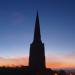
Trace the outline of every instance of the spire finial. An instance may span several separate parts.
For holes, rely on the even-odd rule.
[[[38,10],[37,12],[37,17],[38,15]]]
[[[34,42],[41,42],[41,38],[40,29],[39,17],[38,12],[37,10],[37,13],[35,25],[34,38]]]

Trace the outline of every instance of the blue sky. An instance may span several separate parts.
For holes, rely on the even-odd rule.
[[[75,1],[73,0],[0,0],[0,57],[17,57],[21,57],[28,56],[29,54],[30,43],[32,43],[34,32],[34,28],[36,16],[37,9],[39,13],[39,14],[41,30],[42,40],[45,44],[45,48],[46,56],[58,56],[62,58],[63,57],[68,55],[71,56],[75,57]]]

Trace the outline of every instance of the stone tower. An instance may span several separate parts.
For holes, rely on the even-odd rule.
[[[31,43],[30,47],[30,51],[29,62],[29,66],[33,69],[37,71],[43,71],[45,68],[45,54],[44,45],[41,40],[40,26],[38,13],[37,13],[35,25],[34,36],[33,42]]]

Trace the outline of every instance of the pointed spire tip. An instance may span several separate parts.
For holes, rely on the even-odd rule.
[[[39,42],[41,41],[41,37],[40,28],[39,20],[38,11],[37,13],[35,25],[34,36],[34,41]]]

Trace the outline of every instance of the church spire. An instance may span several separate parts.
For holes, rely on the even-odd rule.
[[[34,37],[34,41],[32,42],[41,42],[41,38],[40,29],[40,25],[39,20],[38,11],[37,13],[35,25]]]
[[[34,35],[34,39],[30,46],[30,51],[29,62],[29,66],[35,70],[38,71],[43,71],[45,68],[45,56],[44,43],[43,44],[41,40],[40,27],[39,20],[38,11],[37,13],[35,25]]]

